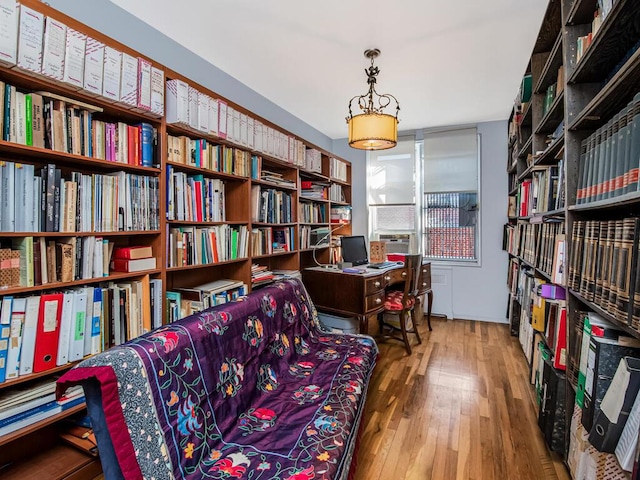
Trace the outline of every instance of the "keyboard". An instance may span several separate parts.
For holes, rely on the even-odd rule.
[[[372,263],[368,264],[368,268],[379,269],[383,269],[392,267],[398,265],[398,262],[386,261],[384,262],[376,263]]]

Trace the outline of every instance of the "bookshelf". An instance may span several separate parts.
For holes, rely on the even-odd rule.
[[[558,357],[557,345],[550,344],[547,331],[549,318],[543,314],[541,324],[536,324],[535,312],[541,283],[563,287],[566,297],[560,303],[566,310],[566,364],[551,373],[563,382],[564,414],[558,420],[556,437],[547,439],[547,444],[562,456],[571,472],[576,468],[575,432],[570,431],[578,382],[584,312],[593,312],[610,323],[625,336],[640,340],[639,232],[637,218],[640,199],[636,176],[637,168],[636,141],[631,139],[636,120],[640,73],[640,6],[637,2],[620,0],[608,6],[594,0],[550,0],[525,75],[532,75],[533,92],[531,100],[525,105],[520,88],[509,122],[509,153],[507,164],[510,209],[505,239],[510,260],[507,281],[509,292],[508,316],[513,334],[518,336],[530,366],[531,380],[539,395],[541,363]],[[546,172],[558,185],[554,208],[548,203],[538,210],[541,181],[534,185],[536,172]],[[555,276],[555,265],[560,256],[558,244],[565,245],[562,257],[563,274],[560,280]],[[614,465],[615,475],[623,475],[614,454],[603,454],[599,457]],[[548,270],[550,257],[554,268]]]
[[[32,102],[42,98],[42,125],[50,117],[50,138],[39,143],[0,133],[0,180],[4,194],[0,202],[0,318],[6,309],[8,323],[0,319],[0,328],[9,336],[15,311],[4,304],[22,297],[33,309],[23,315],[25,328],[29,317],[37,326],[46,301],[57,301],[56,328],[70,328],[61,338],[70,338],[71,321],[63,321],[82,311],[87,320],[82,333],[93,340],[86,345],[76,344],[75,356],[55,356],[61,365],[48,365],[0,382],[0,399],[20,389],[28,389],[69,369],[82,358],[136,336],[172,319],[170,291],[186,293],[195,286],[230,279],[229,285],[246,292],[265,283],[251,284],[254,270],[293,272],[320,262],[331,263],[333,250],[329,243],[313,249],[308,230],[325,228],[332,236],[350,234],[351,163],[297,137],[173,70],[169,69],[36,0],[23,0],[19,4],[42,15],[43,29],[53,21],[75,31],[72,43],[87,35],[84,70],[88,80],[95,80],[95,46],[109,63],[103,72],[104,85],[114,85],[113,65],[121,65],[118,81],[124,97],[117,101],[110,92],[97,90],[93,84],[76,84],[12,65],[0,65],[0,81]],[[62,444],[57,433],[63,420],[84,412],[84,404],[75,405],[1,436],[0,470],[2,478],[36,478],[54,462],[56,478],[93,478],[100,470],[98,462]],[[137,246],[149,247],[152,268],[126,271],[113,271],[109,262],[114,250]],[[45,185],[28,200],[16,192],[10,197],[7,183],[23,165],[31,166],[22,184]],[[318,183],[324,191],[320,198],[310,196],[302,182]],[[20,258],[33,258],[34,273],[20,273]],[[94,309],[81,310],[92,294]],[[149,90],[137,89],[144,78]],[[13,211],[10,222],[4,212]],[[34,445],[41,454],[33,457]],[[135,66],[139,75],[130,75]]]

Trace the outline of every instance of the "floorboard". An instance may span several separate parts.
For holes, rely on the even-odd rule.
[[[528,378],[529,372],[522,350],[516,338],[510,336],[507,325],[458,320],[450,321],[434,319],[429,333],[424,322],[420,328],[423,344],[418,346],[413,338],[413,354],[408,357],[402,344],[392,340],[379,340],[380,357],[369,388],[355,480],[488,480],[508,478],[523,480],[569,480],[569,476],[559,457],[548,452],[538,426]]]

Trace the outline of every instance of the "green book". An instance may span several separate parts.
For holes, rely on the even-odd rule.
[[[12,249],[20,251],[20,285],[27,287],[34,287],[34,261],[33,237],[12,238]]]
[[[25,103],[26,135],[26,146],[33,146],[33,125],[32,94],[25,94]]]

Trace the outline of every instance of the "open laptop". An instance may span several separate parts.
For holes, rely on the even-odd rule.
[[[398,264],[395,262],[387,261],[379,263],[369,263],[368,254],[365,237],[360,235],[361,236],[345,236],[341,237],[342,258],[344,262],[350,263],[354,266],[365,266],[369,268],[388,268]]]

